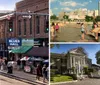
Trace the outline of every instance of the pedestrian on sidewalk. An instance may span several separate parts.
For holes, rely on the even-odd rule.
[[[5,68],[7,71],[7,65],[8,61],[5,57],[4,63],[5,61]]]
[[[4,59],[2,59],[1,62],[1,68],[0,69],[3,70],[4,70],[4,64],[5,66],[4,61]]]
[[[5,59],[5,65],[7,66],[8,61],[9,60]]]
[[[41,69],[39,63],[36,68],[36,79],[39,80],[40,80],[41,74]]]
[[[46,74],[46,79],[49,80],[49,67],[47,67],[46,70],[47,71]]]
[[[46,66],[44,63],[42,70],[43,80],[44,83],[45,81],[45,80],[47,77]]]
[[[56,23],[55,28],[56,33],[60,32],[59,31],[59,27],[58,23]]]
[[[21,62],[20,57],[17,61],[17,69],[20,70]]]
[[[6,72],[12,74],[13,72],[13,68],[12,61],[8,61],[7,68],[8,68],[8,72]]]
[[[50,29],[51,33],[51,35],[53,42],[55,39],[55,33],[56,35],[55,30],[55,23],[53,21],[51,25],[51,31]]]
[[[99,28],[97,23],[94,23],[93,28],[91,32],[92,32],[96,35],[95,36],[96,41],[98,41],[98,33],[100,32],[100,28]]]
[[[81,39],[84,40],[85,39],[86,29],[85,31],[84,23],[82,23],[81,26],[81,34],[82,32]]]

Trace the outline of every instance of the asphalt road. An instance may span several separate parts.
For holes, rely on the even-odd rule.
[[[100,85],[100,79],[88,79],[84,80],[76,82],[71,83],[59,84],[60,85]]]
[[[0,75],[0,85],[30,85],[32,84],[25,83],[11,78],[5,77]]]

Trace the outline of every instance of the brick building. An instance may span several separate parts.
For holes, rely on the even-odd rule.
[[[32,46],[32,48],[25,53],[24,54],[24,55],[35,56],[40,56],[44,58],[48,58],[48,48],[49,34],[48,30],[49,26],[49,15],[48,17],[49,11],[49,0],[23,0],[17,3],[16,4],[16,8],[15,12],[0,17],[0,38],[1,42],[0,42],[3,47],[6,47],[7,45],[6,40],[9,38],[17,38],[26,39],[30,39],[30,38],[34,40],[34,46]],[[11,28],[9,28],[9,24],[11,24],[14,26]],[[38,40],[38,45],[35,46],[35,42],[36,44]],[[37,52],[41,52],[40,54]],[[7,48],[4,49],[7,50]],[[19,52],[18,54],[20,54]],[[34,51],[36,52],[33,52]]]

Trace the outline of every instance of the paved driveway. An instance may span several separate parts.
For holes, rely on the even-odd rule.
[[[76,82],[63,84],[58,84],[61,85],[100,85],[100,79],[88,79],[84,80]]]

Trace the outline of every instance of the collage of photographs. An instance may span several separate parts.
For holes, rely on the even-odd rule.
[[[100,85],[100,0],[0,0],[0,85]]]

